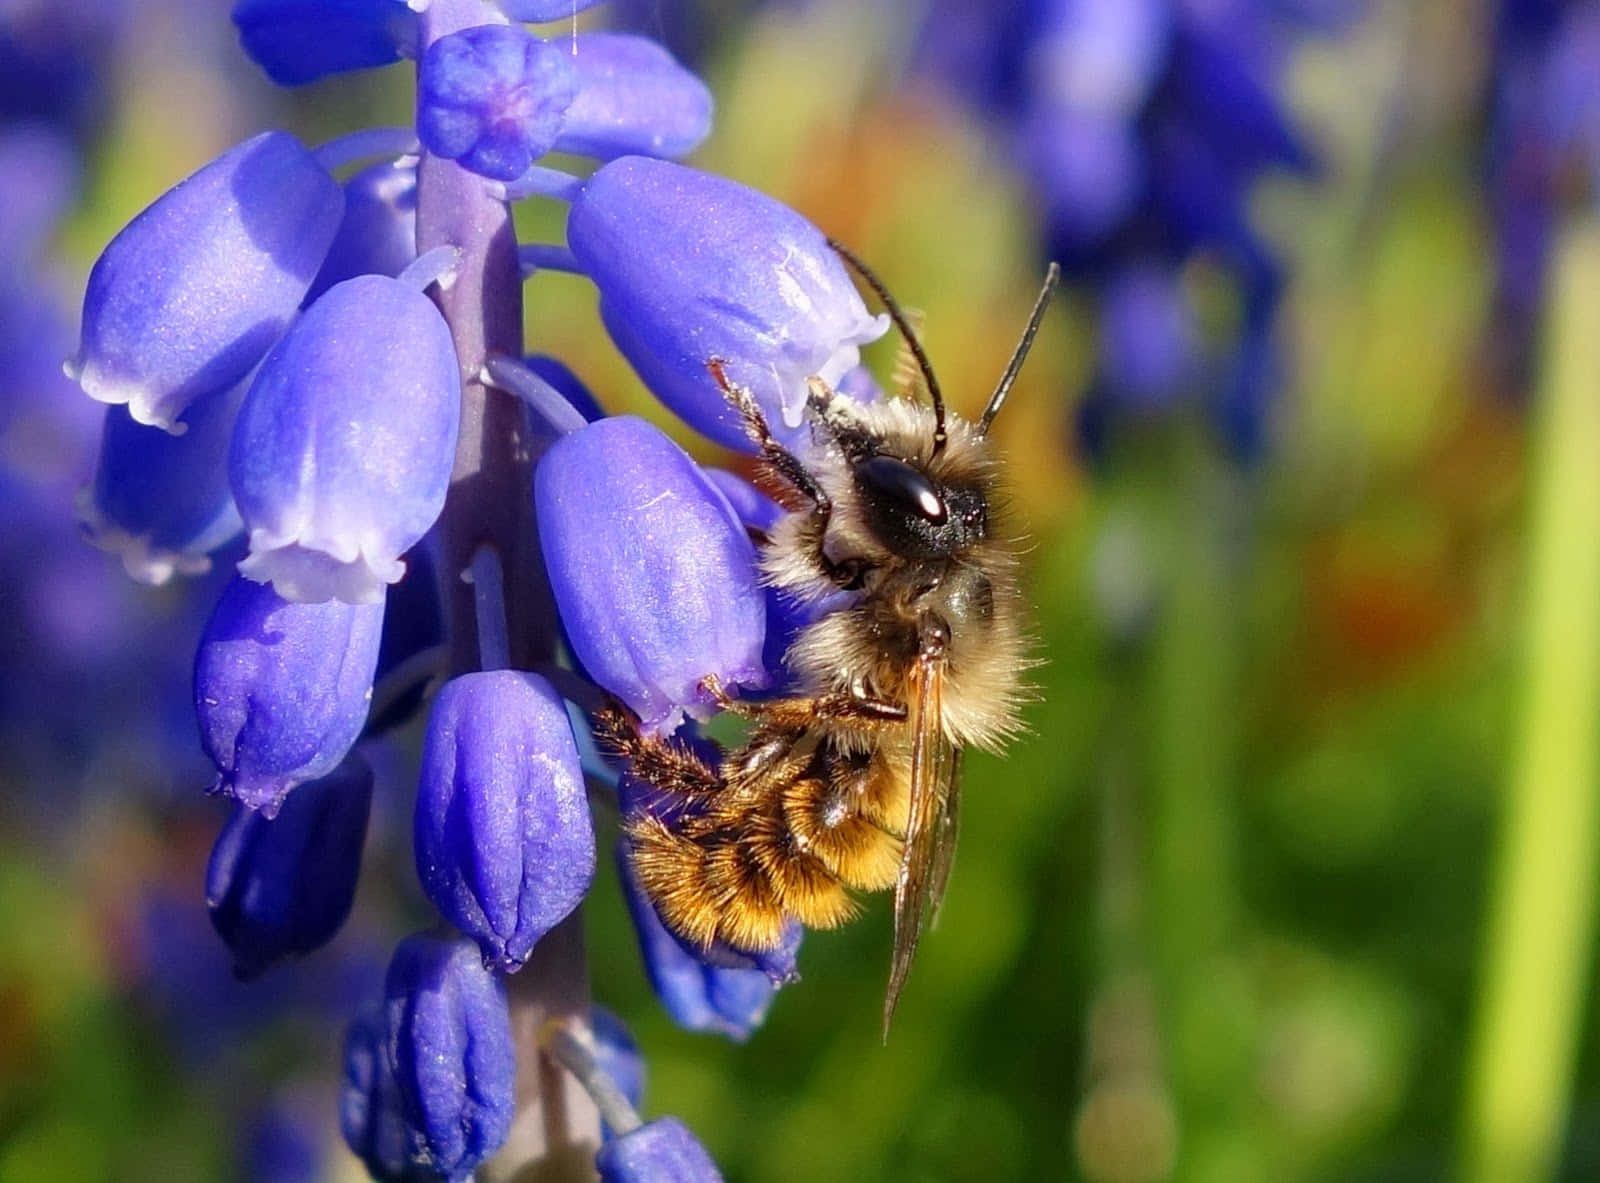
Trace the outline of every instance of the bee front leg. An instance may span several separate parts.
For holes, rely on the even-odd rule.
[[[804,729],[818,722],[849,722],[865,730],[880,730],[904,724],[908,714],[905,706],[891,701],[847,692],[833,692],[808,698],[789,698],[759,701],[736,699],[728,695],[715,675],[709,675],[700,683],[721,709],[762,724],[784,728]]]
[[[855,588],[858,584],[860,572],[852,565],[836,563],[825,554],[823,547],[832,513],[832,501],[815,477],[795,455],[783,447],[772,435],[764,414],[750,391],[732,382],[727,375],[724,361],[713,357],[706,364],[723,395],[740,416],[750,437],[757,445],[764,460],[786,483],[812,503],[806,522],[808,551],[817,567],[827,579],[840,588]]]

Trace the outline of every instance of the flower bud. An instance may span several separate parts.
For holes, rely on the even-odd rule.
[[[566,112],[576,94],[577,76],[568,54],[515,25],[481,25],[445,35],[428,46],[419,67],[417,129],[422,142],[433,155],[455,161],[471,172],[500,181],[513,181],[554,145]]]
[[[235,416],[244,393],[241,386],[200,396],[178,420],[184,429],[179,435],[136,423],[124,406],[107,407],[94,482],[79,501],[80,520],[88,539],[96,546],[119,555],[129,576],[144,583],[162,585],[176,572],[190,576],[210,570],[210,553],[238,534],[242,526],[227,480],[227,454]]]
[[[207,871],[206,892],[212,923],[235,957],[235,973],[241,978],[252,978],[284,959],[309,953],[329,941],[343,925],[353,902],[371,803],[373,773],[364,760],[353,752],[333,774],[300,785],[272,820],[240,804],[214,845]]]
[[[240,144],[163,195],[113,239],[92,268],[83,305],[81,349],[69,368],[86,393],[103,402],[126,405],[136,422],[172,429],[182,411],[199,396],[234,385],[257,363],[289,323],[319,268],[338,227],[343,207],[342,192],[324,167],[290,134],[273,130]]]
[[[504,973],[519,970],[538,941],[580,903],[594,877],[595,843],[580,761],[564,702],[543,678],[511,669],[468,673],[448,681],[433,703],[425,736],[415,822],[415,848],[419,878],[431,901],[458,929],[478,942],[485,964]]]
[[[572,650],[592,679],[627,703],[649,729],[665,732],[676,728],[685,709],[702,714],[713,704],[700,682],[713,673],[727,685],[762,686],[769,680],[760,658],[765,634],[765,601],[756,570],[754,547],[723,495],[683,451],[652,425],[631,416],[599,420],[555,441],[540,461],[535,474],[535,501],[544,556],[553,592]]]
[[[219,771],[216,789],[272,819],[292,787],[334,771],[358,737],[367,716],[384,612],[382,602],[354,606],[337,600],[309,605],[282,600],[270,587],[236,576],[223,592],[203,634],[195,661],[194,696],[204,749]]]
[[[709,360],[722,359],[730,381],[750,389],[778,439],[795,444],[808,436],[802,425],[810,376],[834,383],[859,363],[859,345],[883,335],[889,321],[869,314],[840,260],[815,226],[778,201],[730,180],[662,161],[632,155],[598,169],[572,207],[568,225],[569,247],[599,289],[601,314],[614,341],[655,395],[697,429],[728,446],[751,449],[751,439],[706,369]]]
[[[350,1150],[362,1161],[372,1178],[383,1183],[421,1183],[432,1174],[417,1167],[410,1160],[411,1149],[394,1069],[389,1057],[386,1020],[383,1008],[373,1005],[360,1011],[347,1028],[343,1049],[343,1074],[339,1101],[341,1134]]]
[[[603,0],[498,0],[499,8],[514,20],[541,23],[567,19]]]
[[[625,841],[618,844],[619,877],[650,985],[671,1018],[685,1030],[716,1033],[742,1043],[762,1024],[779,983],[795,977],[794,966],[801,929],[794,924],[784,945],[768,955],[752,956],[721,947],[708,956],[698,956],[683,945],[664,925],[651,901],[641,888],[629,862]],[[726,961],[727,965],[709,964],[711,960]]]
[[[603,1183],[721,1183],[722,1177],[708,1154],[681,1120],[674,1117],[666,1117],[650,1122],[604,1144],[596,1155],[595,1163]]]
[[[385,985],[388,1048],[408,1129],[412,1158],[455,1183],[463,1181],[506,1140],[513,1114],[516,1059],[503,981],[485,968],[473,942],[416,934],[401,941],[390,964]]]
[[[424,535],[441,512],[453,464],[460,409],[460,376],[448,328],[433,303],[413,286],[385,276],[365,275],[337,284],[315,302],[264,360],[241,407],[232,440],[229,468],[236,503],[249,533],[250,551],[239,570],[254,580],[270,581],[284,598],[311,603],[333,598],[359,604],[381,600],[385,585],[399,580],[405,569],[399,557]]]
[[[344,183],[345,205],[343,218],[321,268],[304,300],[308,306],[335,284],[366,273],[395,277],[416,257],[416,166],[387,161],[364,168]]]
[[[280,86],[297,86],[331,74],[390,64],[414,53],[417,36],[417,12],[403,0],[235,0],[232,15],[246,53]]]
[[[677,159],[696,149],[711,131],[713,101],[709,89],[692,73],[680,65],[664,47],[645,37],[595,31],[578,35],[570,61],[576,72],[576,96],[566,111],[554,148],[558,151],[607,160],[630,154]]]

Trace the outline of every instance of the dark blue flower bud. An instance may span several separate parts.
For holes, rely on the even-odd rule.
[[[763,1023],[779,982],[795,977],[794,966],[801,930],[795,925],[783,947],[766,956],[754,957],[724,948],[699,956],[684,946],[663,924],[654,906],[639,885],[628,860],[624,842],[618,848],[617,860],[624,898],[635,929],[647,977],[655,994],[674,1021],[685,1030],[716,1033],[741,1042]],[[712,959],[729,962],[725,965],[707,963]]]
[[[272,820],[241,804],[218,837],[207,868],[206,897],[213,925],[235,956],[235,973],[242,978],[254,977],[282,960],[311,952],[332,939],[347,918],[353,901],[370,809],[373,773],[361,756],[352,753],[333,774],[299,785]]]
[[[417,130],[423,144],[436,156],[456,161],[469,172],[507,182],[521,175],[554,144],[577,88],[577,75],[567,54],[517,26],[483,25],[451,33],[430,44],[419,67]]]
[[[473,942],[416,934],[400,942],[389,967],[385,987],[388,1048],[408,1129],[412,1158],[454,1182],[469,1179],[474,1169],[504,1143],[513,1116],[516,1057],[503,981],[485,968]]]
[[[577,94],[565,113],[555,150],[608,160],[630,154],[677,159],[696,149],[711,131],[713,102],[709,89],[692,73],[680,65],[664,47],[647,38],[623,34],[599,32],[579,34],[570,61],[576,72]]]
[[[678,1118],[666,1117],[645,1124],[604,1144],[596,1155],[595,1163],[603,1183],[721,1183],[722,1177],[708,1154],[685,1125]]]
[[[240,409],[232,441],[229,469],[235,500],[250,537],[250,553],[239,569],[251,578],[271,582],[284,598],[311,603],[334,597],[352,603],[375,602],[405,571],[399,556],[421,539],[442,510],[454,458],[460,410],[460,376],[449,330],[435,305],[414,286],[382,276],[366,275],[335,285],[306,311],[263,362]]]
[[[343,1049],[343,1073],[339,1101],[341,1133],[348,1147],[362,1161],[372,1178],[382,1183],[427,1183],[438,1180],[435,1173],[411,1162],[411,1144],[393,1066],[389,1058],[387,1021],[383,1007],[374,1005],[360,1011],[347,1028]]]
[[[603,0],[498,0],[499,8],[515,20],[541,23],[567,19]]]
[[[704,714],[713,704],[700,682],[713,673],[727,685],[764,686],[769,678],[760,661],[765,632],[765,601],[750,540],[722,494],[683,450],[643,419],[620,417],[598,421],[556,440],[540,461],[535,475],[535,499],[546,566],[559,612],[574,654],[594,681],[623,700],[651,730],[671,731],[685,711]]]
[[[732,447],[752,448],[745,429],[705,368],[712,358],[724,360],[730,380],[751,390],[780,440],[801,442],[808,379],[814,375],[834,384],[859,363],[859,345],[883,335],[889,320],[869,315],[841,261],[815,226],[778,201],[728,179],[636,155],[616,160],[596,172],[572,207],[568,227],[570,249],[600,290],[602,316],[614,341],[655,395],[699,430]]]
[[[290,134],[273,130],[240,144],[163,195],[116,236],[97,260],[88,280],[82,319],[82,344],[70,370],[86,392],[103,403],[126,404],[135,421],[170,429],[192,400],[237,383],[261,358],[289,323],[317,272],[338,227],[343,208],[343,193],[324,167]]]
[[[331,74],[390,64],[414,53],[417,36],[417,12],[403,0],[236,0],[232,15],[246,53],[280,86],[297,86]]]
[[[195,663],[194,694],[203,747],[218,769],[217,789],[272,818],[293,786],[334,771],[356,740],[368,713],[383,616],[383,603],[353,605],[336,600],[314,605],[285,601],[268,586],[237,576],[224,590],[202,636]]]
[[[375,707],[364,732],[370,737],[402,725],[415,715],[430,680],[439,670],[427,655],[439,653],[447,638],[439,591],[436,560],[430,539],[425,539],[405,555],[406,574],[400,582],[390,586],[385,599],[385,614],[375,679]]]
[[[464,674],[446,683],[432,705],[424,744],[415,820],[415,849],[419,877],[427,894],[446,919],[478,942],[485,964],[506,973],[519,970],[538,941],[580,903],[594,877],[595,843],[580,761],[564,701],[543,678],[511,669]]]
[[[125,406],[107,407],[94,480],[80,501],[80,520],[87,537],[96,546],[119,555],[128,574],[143,583],[162,584],[175,573],[194,575],[210,570],[210,554],[243,528],[227,480],[227,455],[235,416],[244,393],[241,385],[197,398],[181,416],[182,435],[135,423]]]
[[[416,166],[389,161],[376,164],[355,173],[344,185],[346,211],[321,269],[304,299],[308,306],[336,283],[367,273],[395,277],[416,257]]]

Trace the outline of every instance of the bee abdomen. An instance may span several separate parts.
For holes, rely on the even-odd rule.
[[[817,786],[810,792],[803,783],[785,794],[783,802],[783,821],[795,844],[817,859],[831,876],[848,887],[871,891],[881,890],[893,884],[898,873],[901,842],[862,813],[855,792]]]
[[[772,883],[782,907],[804,926],[823,929],[838,927],[857,916],[859,906],[827,863],[807,848],[806,843],[789,828],[779,811],[752,820],[746,836],[750,852]]]

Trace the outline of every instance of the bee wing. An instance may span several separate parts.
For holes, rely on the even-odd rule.
[[[955,751],[945,737],[942,725],[942,693],[945,665],[941,657],[924,655],[914,665],[910,676],[909,719],[913,737],[910,774],[909,813],[894,903],[894,946],[884,1012],[885,1038],[932,905],[937,905],[948,876],[955,833],[954,800],[956,792],[955,775],[959,762]]]
[[[946,784],[944,812],[940,820],[939,832],[935,836],[932,868],[930,873],[929,904],[932,925],[937,925],[953,862],[959,830],[959,811],[961,784],[962,748],[953,748],[950,752],[948,777]]]

